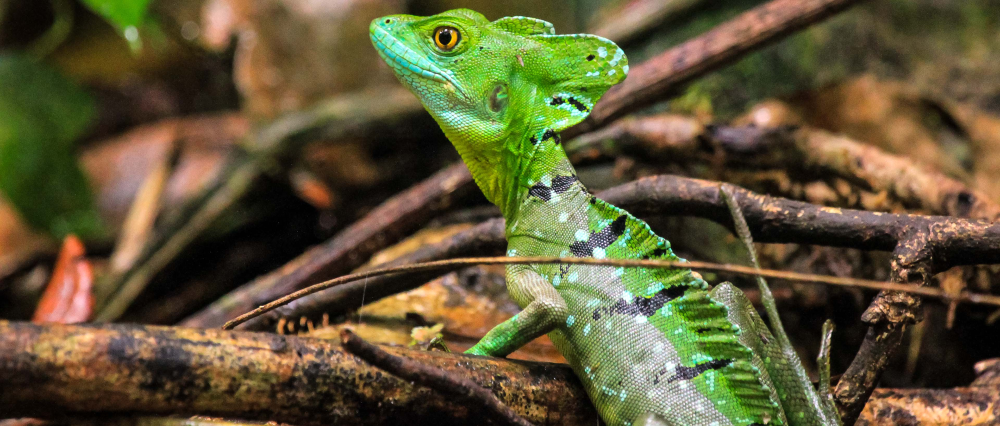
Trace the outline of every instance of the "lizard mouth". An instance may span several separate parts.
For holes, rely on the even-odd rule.
[[[450,72],[442,69],[428,60],[421,54],[408,47],[378,25],[372,27],[371,36],[372,40],[379,54],[399,75],[405,79],[418,76],[439,82],[452,87],[463,95],[461,88],[455,81]]]

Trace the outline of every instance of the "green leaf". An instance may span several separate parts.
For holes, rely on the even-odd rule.
[[[93,11],[123,30],[129,27],[138,27],[145,21],[150,0],[82,0],[83,3]]]
[[[96,115],[93,101],[87,93],[56,71],[21,55],[2,54],[0,60],[0,107],[0,191],[30,225],[60,238],[69,233],[74,233],[84,239],[105,236],[100,218],[95,208],[90,187],[74,156],[73,142],[87,130]]]
[[[128,42],[133,51],[138,51],[141,47],[138,28],[146,21],[148,9],[151,0],[81,0],[87,7],[117,27]]]

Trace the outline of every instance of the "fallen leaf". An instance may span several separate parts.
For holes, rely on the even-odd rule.
[[[92,294],[93,280],[93,275],[90,263],[85,258],[85,250],[81,241],[73,235],[69,235],[65,239],[54,269],[52,276],[32,319],[34,323],[53,322],[66,324],[84,322],[88,320],[93,311],[94,299]]]

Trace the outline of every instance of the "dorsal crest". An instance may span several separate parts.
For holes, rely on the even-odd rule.
[[[554,25],[546,21],[534,18],[521,16],[514,16],[501,18],[492,23],[499,28],[512,33],[525,36],[538,35],[555,35]]]
[[[525,51],[523,59],[526,77],[537,85],[536,112],[546,127],[558,132],[578,123],[588,116],[596,103],[610,87],[622,81],[628,73],[628,62],[623,50],[610,40],[594,35],[584,34],[556,35],[539,34],[525,37],[535,42],[537,47]]]

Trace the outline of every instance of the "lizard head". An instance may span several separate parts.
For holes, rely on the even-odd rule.
[[[459,9],[428,17],[394,15],[375,19],[370,26],[371,39],[377,51],[390,66],[403,84],[416,94],[456,147],[489,197],[490,183],[481,177],[497,169],[510,151],[522,156],[545,134],[554,134],[583,120],[608,88],[624,79],[628,69],[625,53],[612,42],[601,37],[583,34],[555,35],[553,26],[547,22],[527,17],[509,17],[490,22],[482,14],[466,9]],[[531,144],[526,142],[533,136],[537,136]]]

